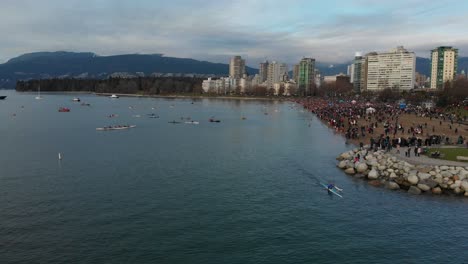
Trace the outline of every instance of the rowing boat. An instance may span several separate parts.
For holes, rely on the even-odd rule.
[[[123,126],[113,126],[98,128],[95,129],[99,131],[118,130],[122,130],[136,127],[136,125],[132,125],[128,126],[127,125]]]
[[[197,125],[200,123],[197,121],[188,121],[186,122],[184,123],[186,124],[190,124]]]
[[[326,184],[320,183],[320,185],[321,185],[330,193],[332,193],[340,197],[341,198],[343,198],[341,194],[340,194],[336,191],[333,189],[328,189],[328,186]]]

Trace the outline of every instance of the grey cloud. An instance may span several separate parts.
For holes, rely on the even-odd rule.
[[[395,1],[391,7],[372,12],[353,14],[344,11],[323,21],[318,21],[305,17],[293,18],[279,17],[271,24],[263,23],[268,17],[268,13],[282,9],[271,4],[264,10],[260,9],[267,1],[241,1],[213,0],[200,2],[180,0],[149,5],[153,1],[126,1],[122,0],[80,1],[76,0],[64,1],[3,0],[0,12],[0,31],[5,37],[0,44],[0,61],[28,52],[47,50],[91,51],[104,55],[124,53],[163,53],[168,56],[189,57],[217,62],[227,62],[228,57],[237,54],[246,57],[249,65],[255,66],[265,58],[282,61],[292,64],[300,60],[302,56],[314,57],[320,61],[335,62],[349,61],[353,56],[355,51],[384,51],[401,44],[417,52],[419,56],[428,56],[428,51],[440,43],[448,44],[460,48],[461,55],[466,55],[467,42],[463,34],[454,34],[453,31],[464,32],[463,17],[434,16],[429,19],[424,19],[441,8],[440,3],[430,3],[420,0]],[[369,5],[377,2],[368,0],[355,0],[351,4]],[[296,1],[297,6],[305,1]]]

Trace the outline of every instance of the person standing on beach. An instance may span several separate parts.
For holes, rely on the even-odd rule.
[[[411,155],[411,147],[408,147],[407,153],[409,158]]]

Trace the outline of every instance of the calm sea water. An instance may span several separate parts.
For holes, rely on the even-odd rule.
[[[72,102],[73,94],[43,94],[44,100],[34,100],[35,95],[1,91],[8,98],[0,103],[0,263],[428,263],[464,263],[468,256],[468,200],[448,197],[414,196],[369,186],[364,182],[345,175],[335,167],[335,157],[346,148],[342,138],[333,134],[309,113],[292,108],[293,104],[284,102],[223,100],[183,100],[136,98],[112,99],[83,94],[77,95],[91,107]],[[344,190],[344,198],[329,195],[317,184],[321,182],[333,181]],[[96,127],[133,123],[137,128],[121,131],[95,131]],[[167,123],[189,116],[200,125]],[[71,107],[70,113],[58,113],[59,106]],[[158,114],[160,119],[146,118],[149,113]],[[210,117],[220,119],[221,123],[208,123]],[[107,118],[111,114],[118,114],[117,118]],[[59,151],[64,159],[57,160]]]

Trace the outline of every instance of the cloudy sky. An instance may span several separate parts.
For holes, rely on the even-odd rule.
[[[227,58],[233,55],[241,55],[247,58],[247,64],[254,66],[265,58],[292,64],[304,57],[313,57],[322,62],[338,63],[351,60],[356,52],[385,51],[401,44],[421,57],[428,57],[431,49],[440,45],[450,45],[459,48],[461,56],[468,56],[468,1],[398,0],[291,0],[284,1],[268,0],[54,0],[0,0],[0,62],[4,62],[11,58],[24,53],[39,51],[88,51],[103,55],[110,55],[126,53],[162,53],[168,56],[192,58],[216,62],[227,62]]]

